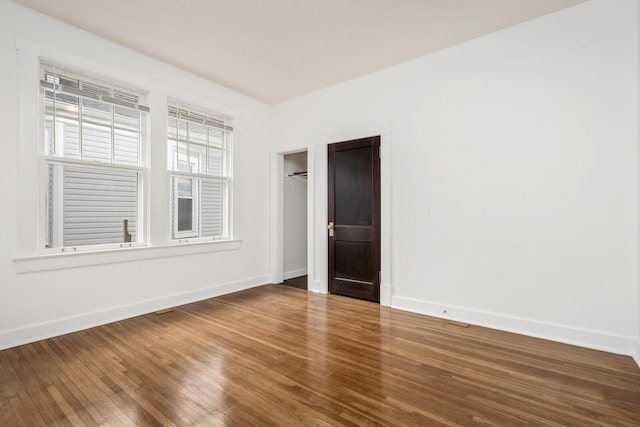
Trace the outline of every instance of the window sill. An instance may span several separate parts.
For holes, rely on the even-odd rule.
[[[88,252],[84,252],[44,255],[40,256],[14,259],[14,265],[18,274],[80,267],[128,262],[178,256],[234,250],[240,249],[241,240],[223,240],[225,241],[197,242],[185,244],[170,244],[163,246],[122,248]]]

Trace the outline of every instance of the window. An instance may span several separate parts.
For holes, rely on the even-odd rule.
[[[233,128],[230,119],[221,115],[196,111],[189,107],[169,105],[168,130],[168,166],[171,182],[170,233],[172,240],[193,239],[220,240],[230,238],[229,203],[232,185],[231,176],[231,148]]]
[[[143,242],[142,211],[142,194],[144,171],[143,150],[146,132],[148,108],[139,104],[141,93],[97,80],[87,78],[80,73],[54,64],[41,62],[41,97],[44,114],[44,144],[45,174],[47,179],[45,248],[69,249],[88,248],[98,245],[119,245]]]

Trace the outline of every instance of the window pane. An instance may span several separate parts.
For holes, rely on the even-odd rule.
[[[204,146],[190,144],[190,172],[195,173],[206,174],[206,147]]]
[[[83,99],[82,106],[83,107],[82,111],[83,121],[89,121],[101,124],[108,125],[112,125],[112,108],[111,104],[106,103],[98,101],[87,99]]]
[[[224,202],[225,198],[224,191],[224,182],[219,180],[202,180],[201,187],[201,233],[202,237],[221,236],[224,234]]]
[[[192,180],[190,179],[177,179],[178,197],[192,197]]]
[[[53,247],[91,245],[124,242],[124,220],[128,220],[128,231],[131,235],[131,241],[137,241],[137,215],[139,179],[137,172],[120,169],[84,167],[49,164],[48,169],[48,195],[47,200],[48,246]]]
[[[178,119],[174,117],[168,117],[168,138],[176,140],[186,141],[186,127],[187,129],[186,121]]]
[[[178,198],[178,231],[189,231],[193,229],[192,219],[193,217],[193,199]]]
[[[114,163],[132,165],[138,165],[138,149],[139,145],[138,140],[138,134],[137,132],[114,129]]]
[[[185,172],[189,172],[188,153],[188,146],[186,143],[178,142],[177,165],[177,171]]]
[[[78,123],[65,120],[56,120],[56,143],[60,151],[58,155],[67,158],[80,159],[80,141],[79,128]]]
[[[45,113],[48,117],[54,115],[59,118],[65,118],[77,121],[79,116],[79,98],[75,96],[66,94],[56,93],[54,98],[54,93],[50,91],[45,91]]]
[[[219,149],[212,148],[208,148],[208,167],[207,174],[212,175],[223,176],[224,172],[223,155],[223,151]]]
[[[223,148],[224,138],[224,132],[222,129],[215,127],[210,127],[209,132],[209,143],[210,147]]]
[[[54,93],[50,91],[45,91],[45,154],[52,155],[61,157],[80,158],[78,127],[79,114],[78,111],[78,98],[72,96],[61,94],[55,94],[55,101],[54,98]]]
[[[133,131],[138,132],[140,125],[140,113],[136,110],[131,109],[124,107],[114,106],[114,126],[119,128]]]
[[[82,159],[87,160],[91,160],[105,162],[111,162],[112,156],[112,143],[111,139],[112,129],[109,127],[85,123],[83,123],[82,130]]]
[[[189,125],[189,142],[198,144],[207,145],[207,126],[201,124],[190,122]]]

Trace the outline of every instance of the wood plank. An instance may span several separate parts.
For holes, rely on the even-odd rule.
[[[161,316],[151,314],[7,350],[0,352],[0,425],[313,425],[322,426],[345,425],[457,425],[640,426],[640,371],[631,358],[469,325],[466,329],[436,319],[382,307],[377,304],[333,295],[320,295],[285,286],[269,285],[179,307]]]

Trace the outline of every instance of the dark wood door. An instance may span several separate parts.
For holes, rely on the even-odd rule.
[[[328,182],[329,282],[329,292],[379,302],[380,298],[380,160],[379,152],[380,137],[376,136],[356,140],[330,144],[328,148]]]

